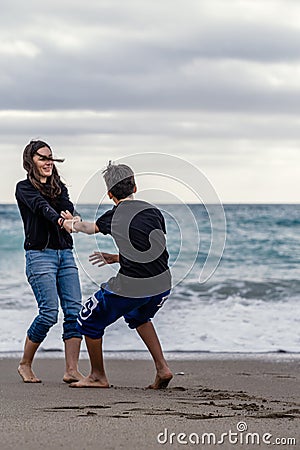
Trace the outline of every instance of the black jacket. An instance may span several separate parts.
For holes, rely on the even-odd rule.
[[[41,194],[41,192],[33,186],[28,178],[17,183],[15,195],[23,222],[25,235],[24,250],[42,250],[46,248],[60,249],[73,248],[73,241],[71,235],[63,229],[60,228],[57,222],[60,216],[61,211],[69,210],[72,214],[75,208],[69,198],[68,191],[65,185],[61,182],[61,194],[54,200]]]

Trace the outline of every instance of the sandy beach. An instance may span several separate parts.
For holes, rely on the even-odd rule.
[[[108,389],[71,389],[61,381],[64,365],[63,359],[36,359],[34,370],[43,379],[43,384],[24,384],[17,373],[18,359],[0,359],[1,387],[1,437],[0,448],[4,450],[29,450],[72,449],[76,450],[103,449],[213,448],[231,449],[254,448],[300,448],[300,419],[299,358],[287,357],[279,355],[273,358],[251,357],[227,357],[218,358],[211,357],[197,361],[169,361],[174,377],[168,389],[163,391],[144,390],[154,377],[152,362],[147,360],[107,360],[106,369],[112,387]],[[81,364],[81,370],[87,373],[89,364],[85,359]]]

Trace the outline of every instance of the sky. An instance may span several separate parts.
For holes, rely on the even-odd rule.
[[[174,201],[198,202],[201,191],[196,193],[189,186],[197,175],[194,168],[207,180],[222,203],[299,203],[300,155],[300,4],[297,0],[91,0],[84,2],[77,0],[11,1],[1,3],[0,35],[0,203],[14,203],[15,183],[26,175],[22,167],[22,151],[31,138],[41,138],[51,145],[55,156],[66,158],[59,169],[74,201],[97,203],[106,191],[100,175],[108,160],[130,162],[135,170],[135,157],[139,171],[138,184],[141,195],[155,185],[154,196],[166,201],[174,193]],[[89,183],[95,176],[99,183]]]

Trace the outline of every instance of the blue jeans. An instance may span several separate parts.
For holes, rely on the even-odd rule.
[[[30,340],[36,343],[41,343],[45,338],[50,328],[57,322],[58,318],[59,300],[64,314],[63,331],[63,341],[75,337],[81,338],[82,337],[76,328],[76,323],[78,314],[81,308],[81,292],[78,271],[71,249],[58,250],[50,249],[43,250],[30,250],[26,251],[26,273],[28,281],[31,286],[39,307],[39,313],[32,323],[27,333]]]

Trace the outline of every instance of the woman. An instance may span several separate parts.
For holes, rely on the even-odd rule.
[[[23,221],[25,236],[24,248],[26,252],[26,274],[38,304],[39,312],[27,332],[23,356],[18,367],[18,371],[24,382],[37,383],[42,381],[33,373],[32,364],[36,351],[45,338],[50,328],[57,322],[58,316],[59,300],[64,314],[63,333],[66,367],[63,381],[69,383],[83,378],[78,369],[78,360],[82,336],[76,329],[76,319],[81,307],[81,292],[77,267],[74,260],[72,249],[73,243],[71,235],[64,228],[64,220],[61,215],[62,211],[74,211],[74,207],[69,198],[67,187],[62,182],[53,161],[63,162],[63,160],[53,159],[51,148],[48,144],[39,140],[29,142],[23,153],[23,166],[27,173],[27,179],[19,182],[16,187],[16,197],[21,216]]]

